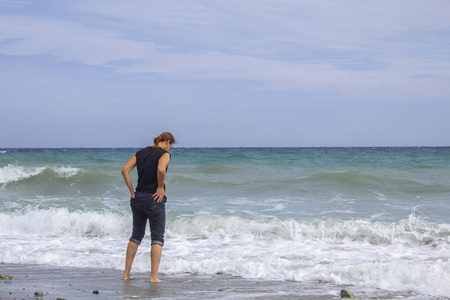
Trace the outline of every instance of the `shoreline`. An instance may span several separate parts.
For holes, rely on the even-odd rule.
[[[122,270],[56,267],[41,265],[0,264],[1,274],[13,276],[12,280],[2,280],[3,287],[0,293],[0,299],[27,299],[34,298],[34,292],[42,292],[44,299],[55,299],[59,298],[72,299],[166,299],[233,298],[237,297],[256,298],[267,298],[284,296],[301,299],[294,291],[299,289],[302,284],[298,282],[277,282],[245,279],[224,275],[205,276],[186,274],[188,275],[168,276],[161,274],[162,283],[149,283],[149,274],[143,273],[133,273],[134,280],[121,281]],[[304,295],[304,299],[328,299],[335,299],[337,294],[320,296],[314,295]],[[93,294],[96,289],[99,294]]]
[[[218,274],[214,275],[197,275],[193,274],[177,275],[164,275],[162,272],[160,278],[164,281],[159,283],[149,283],[149,273],[133,273],[134,280],[121,281],[122,271],[110,269],[76,268],[41,265],[14,264],[0,263],[0,274],[14,277],[10,280],[1,280],[0,300],[13,299],[144,299],[234,299],[238,298],[255,299],[271,299],[275,298],[288,299],[313,299],[317,300],[336,299],[341,299],[340,294],[341,289],[348,289],[362,299],[429,299],[433,297],[404,292],[391,292],[374,289],[370,290],[353,286],[338,286],[330,283],[316,282],[273,281],[250,279]],[[43,295],[35,298],[35,292],[39,292]]]
[[[134,280],[121,281],[122,271],[110,269],[76,268],[41,265],[14,264],[0,263],[1,275],[13,276],[11,280],[1,280],[0,299],[119,299],[203,299],[207,298],[224,299],[234,299],[238,298],[259,299],[279,298],[288,299],[337,299],[340,289],[331,290],[327,293],[320,292],[317,286],[300,282],[256,280],[217,274],[212,276],[187,274],[183,275],[161,275],[162,283],[149,283],[149,273],[133,273]],[[40,292],[43,296],[35,297],[35,292]]]

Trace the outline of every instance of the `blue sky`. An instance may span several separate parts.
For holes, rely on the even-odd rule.
[[[450,146],[450,1],[265,1],[118,1],[112,0],[42,1],[0,0],[0,147],[139,147],[148,145],[161,131],[171,131],[177,139],[179,147],[223,146]]]

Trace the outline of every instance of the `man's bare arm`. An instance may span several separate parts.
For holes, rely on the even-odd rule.
[[[131,195],[131,198],[135,198],[135,194],[133,186],[131,180],[130,176],[130,172],[136,167],[136,155],[133,155],[129,160],[123,167],[121,171],[122,175],[129,190]]]

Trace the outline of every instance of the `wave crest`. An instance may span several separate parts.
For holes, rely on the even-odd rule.
[[[86,212],[78,211],[70,211],[65,208],[36,209],[29,206],[19,212],[13,213],[0,213],[0,235],[11,236],[16,236],[33,235],[41,237],[58,237],[65,238],[76,237],[93,238],[116,237],[126,238],[129,230],[130,216],[107,212],[98,212],[90,211]]]
[[[61,178],[69,178],[76,175],[81,170],[73,167],[64,166],[56,167],[43,166],[45,167],[24,167],[10,164],[1,168],[0,169],[0,184],[5,184],[22,181],[45,173],[46,172],[50,172],[54,176]]]
[[[374,245],[387,244],[400,244],[412,246],[416,246],[432,244],[434,246],[444,243],[450,243],[450,224],[436,224],[423,221],[411,214],[408,219],[402,220],[398,223],[377,222],[362,220],[346,220],[332,219],[310,222],[304,222],[293,220],[250,220],[237,217],[221,217],[201,216],[190,219],[184,218],[169,218],[168,227],[168,235],[172,237],[183,238],[207,239],[217,237],[230,239],[247,235],[257,239],[295,241],[303,242],[308,241],[320,241],[330,243],[366,243]]]

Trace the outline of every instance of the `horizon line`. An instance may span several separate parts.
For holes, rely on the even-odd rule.
[[[245,148],[249,149],[268,148],[445,148],[450,147],[450,145],[428,146],[430,145],[419,145],[415,146],[188,146],[174,147],[171,149],[203,149],[207,148],[212,149],[228,149]],[[0,149],[6,150],[15,149],[139,149],[144,148],[149,146],[122,146],[116,147],[112,146],[90,147],[79,147],[75,146],[63,147],[57,146],[59,147],[0,147]]]

